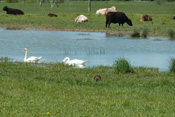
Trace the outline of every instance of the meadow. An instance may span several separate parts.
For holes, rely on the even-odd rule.
[[[88,2],[83,2],[73,1],[69,3],[61,3],[59,8],[56,7],[56,5],[51,9],[49,3],[44,3],[41,8],[38,3],[0,3],[0,10],[5,6],[11,7],[12,8],[16,8],[20,9],[24,11],[25,15],[19,16],[8,15],[2,10],[0,12],[0,27],[5,27],[8,29],[23,29],[46,30],[60,30],[65,31],[63,30],[72,31],[91,31],[104,32],[108,31],[120,33],[132,33],[135,29],[142,33],[144,29],[147,29],[149,34],[147,35],[156,35],[169,36],[168,30],[175,30],[174,26],[175,24],[175,20],[172,19],[175,14],[175,6],[174,2],[161,2],[161,4],[157,4],[157,2],[125,2],[105,1],[101,2],[93,1],[91,3],[91,12],[88,12]],[[132,20],[133,26],[131,27],[126,24],[125,23],[123,27],[119,27],[118,24],[112,24],[110,29],[106,29],[105,24],[106,19],[103,15],[97,16],[95,13],[97,9],[104,8],[108,8],[112,6],[116,6],[117,11],[125,12],[128,17]],[[88,17],[89,21],[85,23],[75,23],[74,19],[81,14],[82,14]],[[154,22],[140,22],[140,18],[142,14],[149,14],[152,18]],[[47,16],[48,13],[54,13],[58,15],[58,17],[51,17],[53,18]]]
[[[129,117],[160,116],[165,116],[163,117],[171,116],[171,117],[175,116],[174,98],[175,94],[175,84],[174,73],[164,72],[160,72],[155,68],[143,68],[145,67],[134,68],[135,73],[115,73],[113,68],[109,66],[99,66],[91,68],[77,69],[58,63],[54,64],[50,63],[46,64],[45,63],[35,64],[24,63],[14,62],[16,63],[8,62],[0,62],[0,98],[1,102],[0,109],[0,116],[4,117],[15,116],[19,117],[42,116],[44,117],[49,116],[73,117],[88,116],[90,117],[95,116],[114,117],[118,116]],[[102,80],[98,82],[94,82],[93,77],[98,73],[102,78]]]
[[[170,72],[161,72],[156,68],[147,68],[141,67],[133,68],[135,72],[129,73],[116,73],[112,66],[98,66],[90,68],[78,69],[59,63],[46,63],[34,64],[19,62],[9,62],[6,60],[0,63],[0,116],[5,117],[13,116],[16,117],[27,117],[40,116],[45,117],[49,116],[56,117],[100,117],[141,117],[152,116],[171,117],[175,116],[175,103],[174,99],[175,93],[175,74]],[[159,5],[155,2],[113,2],[109,1],[105,2],[100,2],[92,1],[92,11],[88,13],[87,2],[80,2],[62,3],[59,8],[54,7],[52,10],[48,4],[44,3],[40,9],[39,4],[33,3],[13,3],[9,4],[5,3],[0,3],[0,9],[1,9],[6,5],[14,8],[18,8],[24,11],[26,15],[19,16],[7,15],[4,11],[0,11],[0,27],[4,27],[8,29],[17,29],[22,30],[26,29],[45,30],[60,30],[83,31],[92,31],[103,32],[107,31],[125,33],[130,33],[135,29],[142,31],[144,28],[148,28],[150,35],[157,35],[168,36],[167,30],[171,29],[174,30],[175,20],[171,19],[175,14],[175,4],[170,2],[164,2]],[[130,27],[125,23],[123,28],[113,24],[109,30],[105,28],[105,16],[96,16],[95,11],[101,8],[110,7],[114,5],[120,11],[125,12],[129,18],[133,21],[134,26]],[[81,14],[85,14],[89,19],[89,22],[80,24],[74,22],[74,18]],[[153,22],[140,22],[140,16],[145,13],[149,14],[153,17]],[[98,74],[101,76],[102,80],[98,82],[94,82],[93,77]],[[52,13],[58,14],[58,17],[51,18],[46,15],[51,12]]]

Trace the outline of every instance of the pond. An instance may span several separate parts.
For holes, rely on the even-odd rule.
[[[98,65],[112,66],[115,60],[119,58],[124,57],[130,62],[132,66],[136,66],[153,67],[159,68],[160,71],[166,71],[168,68],[170,57],[175,57],[175,41],[171,41],[165,38],[161,37],[148,37],[148,39],[128,39],[131,37],[128,35],[122,35],[93,32],[80,32],[58,31],[43,31],[21,30],[10,30],[0,29],[0,57],[7,57],[12,58],[16,61],[24,61],[24,48],[28,48],[28,56],[42,56],[41,62],[61,62],[66,57],[70,57],[70,59],[76,59],[87,60],[84,67],[100,66]]]

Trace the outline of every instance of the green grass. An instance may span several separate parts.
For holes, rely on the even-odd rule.
[[[15,116],[19,117],[34,116],[47,116],[47,112],[49,112],[51,117],[52,116],[70,117],[75,116],[84,116],[88,117],[95,116],[110,117],[123,116],[127,117],[144,116],[175,116],[174,107],[175,103],[174,99],[175,93],[175,81],[174,76],[175,74],[166,72],[158,72],[158,70],[153,68],[134,68],[135,73],[121,74],[115,74],[111,67],[100,66],[91,68],[80,69],[76,69],[60,64],[37,64],[1,62],[0,65],[0,116],[4,117]],[[98,73],[103,79],[99,82],[94,82],[93,78]]]
[[[168,36],[167,32],[170,28],[174,29],[175,21],[172,19],[175,13],[174,10],[175,6],[174,2],[164,2],[159,5],[155,2],[124,2],[102,1],[98,2],[96,1],[92,1],[92,11],[88,13],[88,2],[71,2],[69,6],[67,3],[62,3],[58,9],[56,6],[52,9],[50,8],[50,4],[44,3],[40,9],[38,3],[11,3],[12,4],[2,3],[0,5],[0,9],[1,9],[6,5],[13,8],[18,8],[24,11],[26,15],[20,16],[7,15],[4,11],[0,11],[0,27],[6,27],[12,29],[22,29],[29,28],[47,30],[63,30],[86,31],[99,31],[124,32],[131,33],[133,29],[137,29],[141,31],[145,29],[149,29],[150,35],[157,35],[157,34],[161,35]],[[131,27],[126,24],[125,23],[123,27],[119,27],[118,24],[112,24],[110,29],[105,29],[105,16],[96,16],[95,11],[101,8],[111,7],[112,6],[116,6],[117,11],[125,12],[128,17],[132,20],[133,26]],[[89,21],[85,23],[79,24],[75,23],[74,20],[79,14],[83,14],[88,17]],[[140,22],[140,18],[142,14],[149,14],[153,18],[153,22]],[[54,13],[59,16],[51,18],[46,15],[49,13]]]

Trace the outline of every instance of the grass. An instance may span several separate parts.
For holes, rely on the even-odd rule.
[[[79,2],[75,1],[70,3],[70,6],[66,3],[62,3],[58,9],[56,6],[52,9],[50,8],[50,4],[44,3],[40,9],[38,3],[9,3],[11,4],[3,3],[0,4],[0,9],[1,9],[6,5],[13,8],[19,8],[25,12],[25,15],[19,16],[7,15],[4,11],[0,11],[0,27],[6,27],[12,29],[23,29],[30,28],[42,30],[62,30],[85,31],[95,31],[104,32],[108,31],[113,32],[122,32],[131,33],[133,29],[143,30],[145,28],[149,29],[150,35],[159,35],[168,36],[167,31],[171,26],[174,30],[173,26],[175,23],[172,18],[174,15],[174,10],[175,4],[171,2],[164,2],[159,5],[155,2],[125,2],[103,1],[99,1],[101,2],[93,1],[91,2],[92,6],[91,12],[89,12],[87,7],[88,2]],[[120,11],[125,12],[128,17],[132,20],[133,26],[131,27],[126,24],[125,23],[123,27],[119,27],[118,24],[112,24],[110,29],[105,28],[105,16],[96,16],[95,11],[101,8],[111,7],[112,6],[116,6],[117,10]],[[79,14],[83,14],[88,17],[89,21],[88,22],[79,24],[74,22],[74,20]],[[142,14],[149,14],[153,18],[153,22],[140,22],[140,18]],[[52,18],[47,16],[48,13],[54,13],[58,15],[58,17],[54,17]]]
[[[169,29],[168,32],[168,34],[171,40],[175,40],[175,31],[171,29]]]
[[[175,73],[175,58],[171,58],[169,64],[169,72],[171,72]]]
[[[49,116],[64,116],[68,117],[77,116],[100,116],[104,117],[109,116],[175,116],[174,108],[175,102],[174,103],[175,87],[174,73],[158,72],[157,69],[139,67],[141,68],[134,68],[135,73],[122,74],[118,74],[114,73],[111,67],[103,66],[99,66],[91,68],[79,69],[75,69],[66,65],[60,64],[59,63],[53,64],[52,63],[48,64],[43,63],[39,64],[18,63],[4,62],[0,62],[0,103],[1,101],[0,110],[0,116],[6,117],[7,116],[47,116],[49,111]],[[101,82],[94,82],[93,78],[98,73],[102,78]]]
[[[115,61],[113,65],[114,71],[114,73],[129,73],[134,72],[132,67],[129,61],[124,58],[119,58],[119,59]]]
[[[14,63],[6,61],[0,63],[0,116],[4,117],[13,116],[19,116],[23,117],[34,116],[58,116],[65,117],[84,116],[89,117],[93,116],[112,117],[124,116],[128,117],[145,116],[168,116],[170,117],[175,116],[175,103],[174,99],[175,93],[175,81],[173,72],[159,72],[158,69],[141,67],[137,68],[133,68],[134,73],[121,74],[117,74],[112,71],[114,71],[113,67],[103,66],[99,66],[91,68],[77,69],[58,63],[54,64],[48,63],[33,64],[16,62]],[[4,11],[0,11],[0,26],[10,29],[24,29],[29,28],[47,30],[63,30],[86,31],[96,31],[123,32],[131,33],[135,29],[141,30],[148,29],[150,33],[155,34],[168,35],[167,30],[171,28],[174,29],[175,22],[172,18],[174,14],[174,8],[175,4],[170,2],[165,2],[159,5],[155,2],[116,2],[108,1],[100,2],[92,1],[92,12],[87,12],[87,2],[71,2],[69,6],[67,3],[60,4],[60,8],[57,8],[50,9],[49,4],[44,4],[40,9],[38,4],[31,3],[21,4],[12,4],[0,3],[0,9],[1,9],[6,5],[15,8],[19,8],[25,12],[25,15],[21,16],[6,15]],[[98,9],[112,6],[116,6],[117,10],[125,12],[127,16],[131,19],[134,25],[132,28],[126,24],[122,27],[112,24],[110,29],[105,28],[105,16],[96,16],[94,12]],[[74,23],[74,18],[80,14],[84,14],[89,18],[89,22],[80,24]],[[146,13],[151,15],[153,19],[153,22],[139,22],[141,14],[146,14]],[[94,82],[93,77],[98,74],[103,78],[100,82]],[[58,18],[51,18],[46,15],[51,12],[58,14]],[[100,50],[100,54],[105,54],[104,49]]]

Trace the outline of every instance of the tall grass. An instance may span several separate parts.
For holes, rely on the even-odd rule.
[[[169,29],[168,32],[168,34],[171,40],[175,40],[175,31],[173,29]]]
[[[175,73],[175,58],[171,58],[169,64],[169,72]]]
[[[113,67],[115,73],[129,73],[134,72],[132,67],[130,63],[129,64],[129,60],[128,62],[125,58],[120,58],[114,62]]]
[[[142,33],[142,37],[145,38],[147,38],[149,31],[147,28],[144,28]]]
[[[140,38],[140,32],[136,29],[134,29],[132,34],[131,35],[132,38]]]

